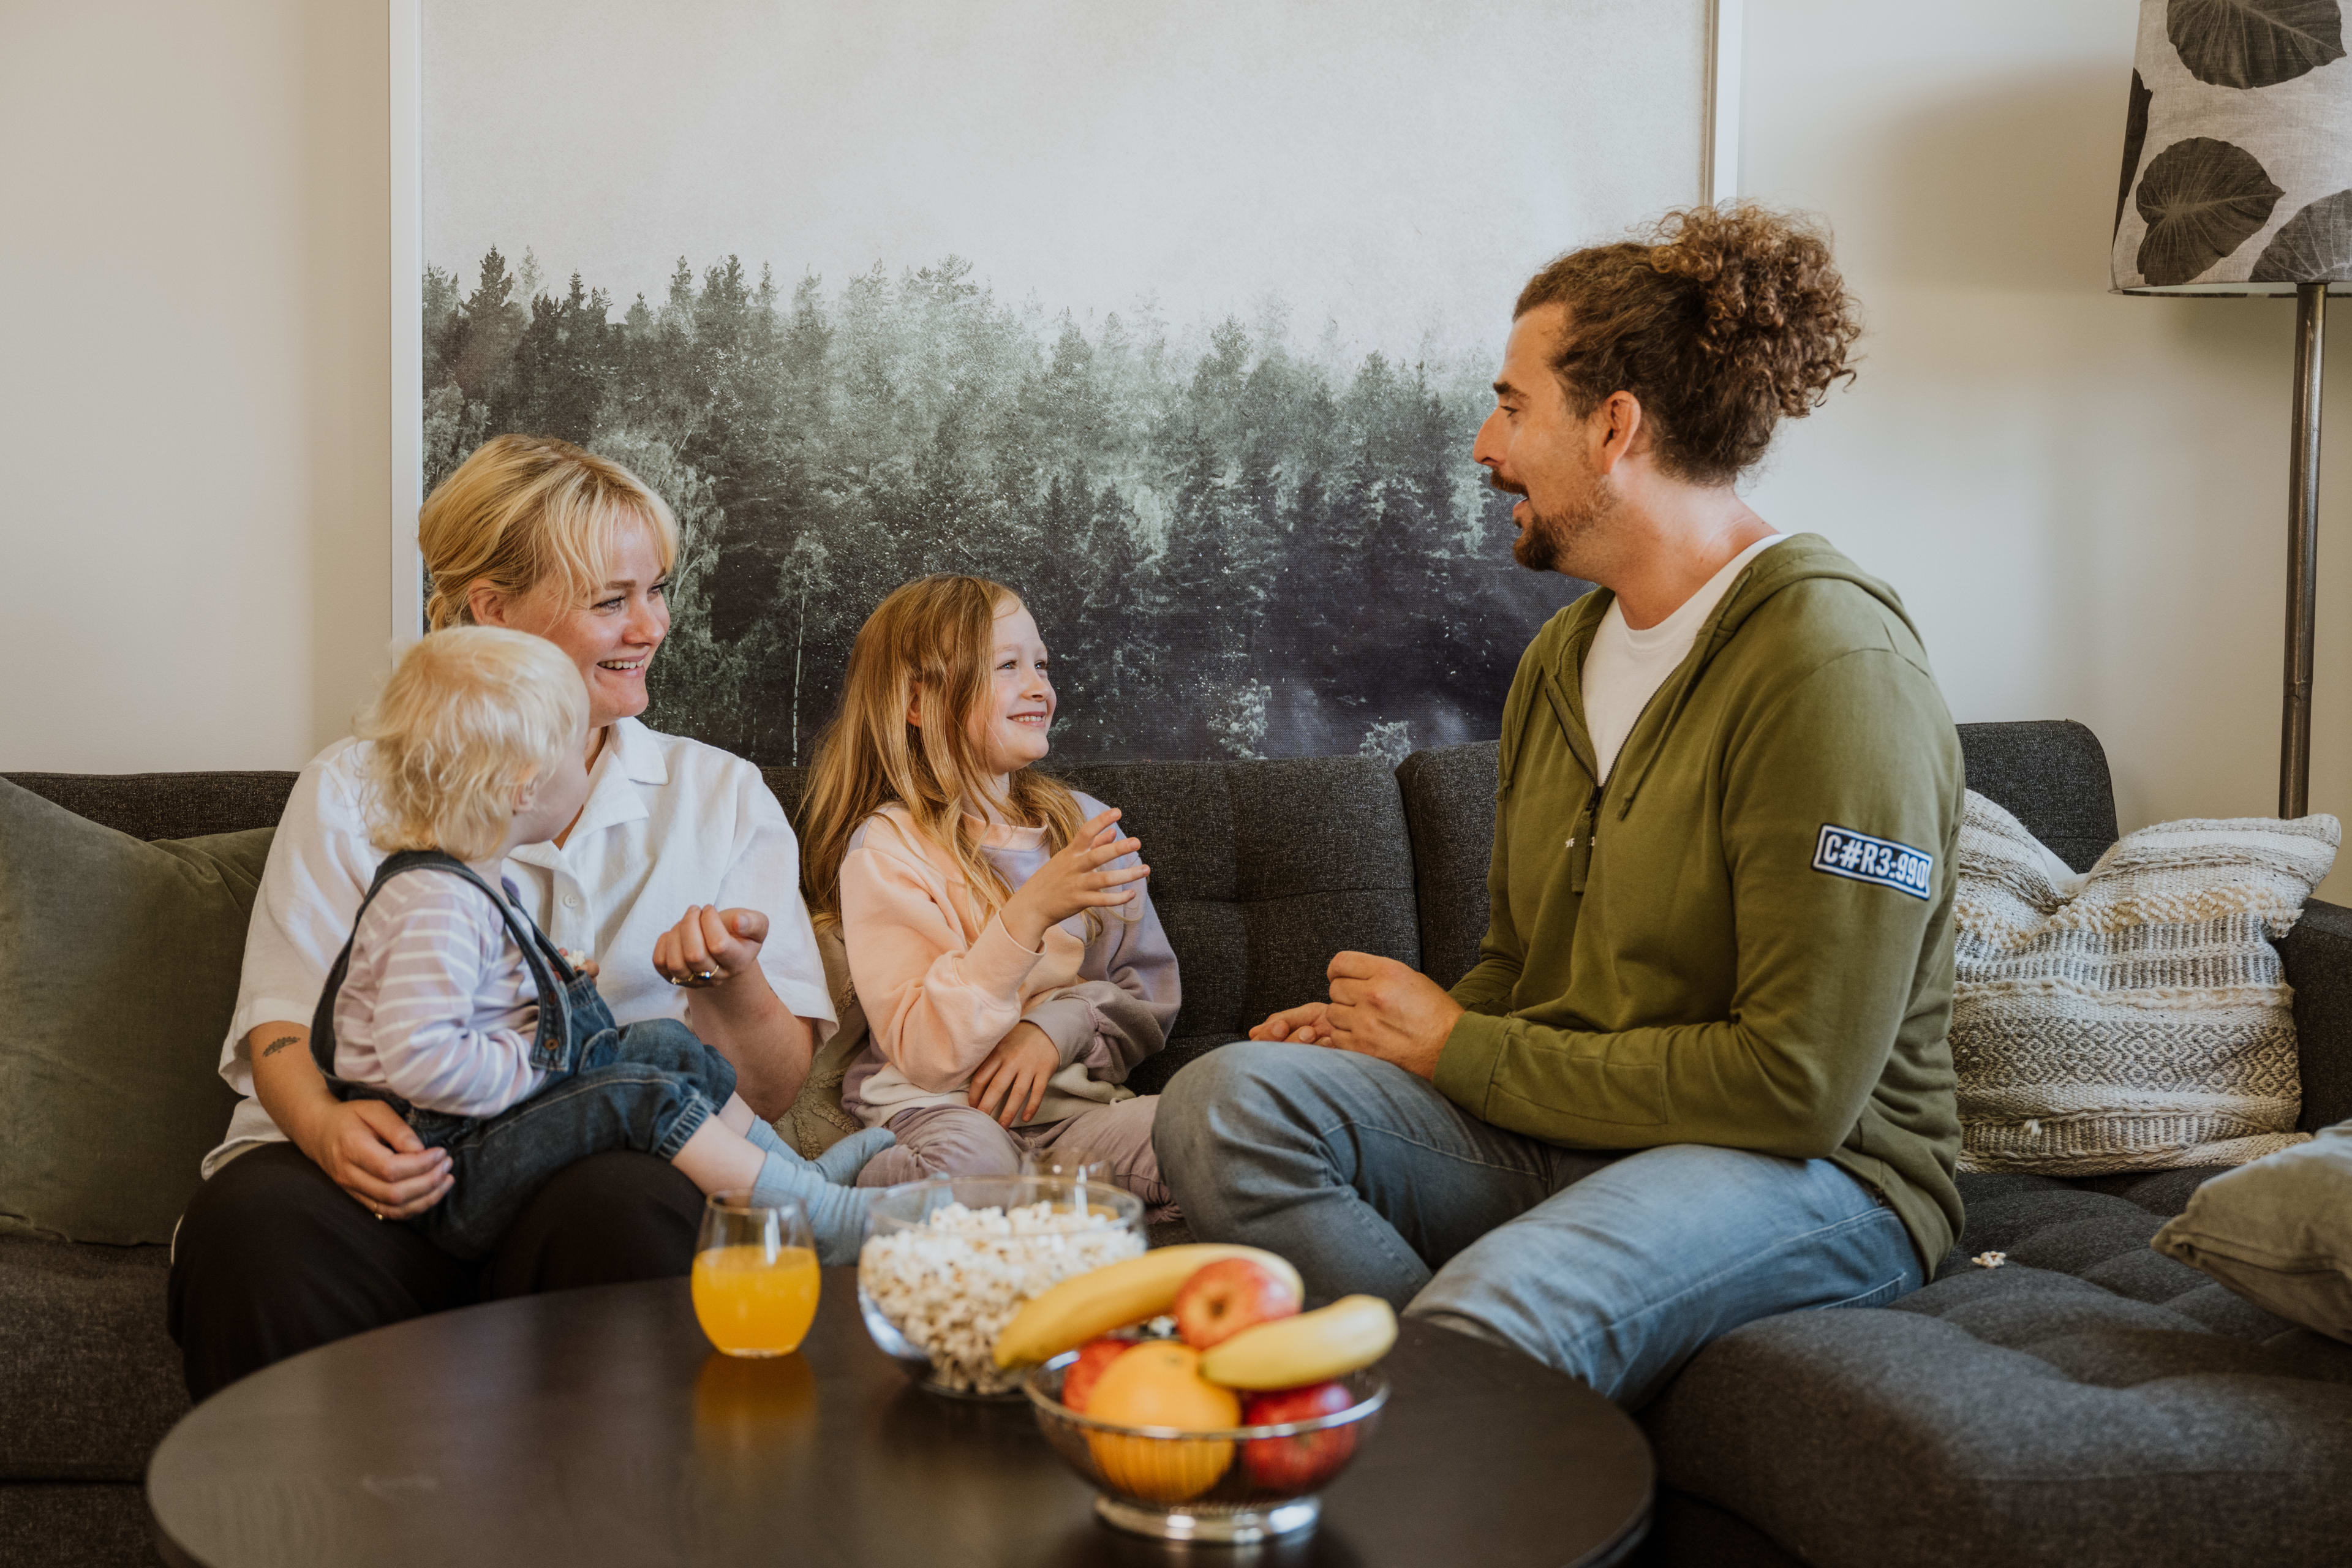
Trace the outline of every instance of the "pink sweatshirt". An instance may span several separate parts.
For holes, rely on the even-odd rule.
[[[845,1078],[842,1103],[871,1126],[918,1106],[967,1103],[966,1086],[972,1073],[1016,1024],[1031,1021],[1053,1040],[1062,1058],[1032,1125],[1064,1120],[1087,1109],[1133,1096],[1122,1082],[1133,1067],[1162,1046],[1181,1003],[1177,966],[1147,889],[1127,907],[1099,910],[1099,931],[1089,942],[1083,914],[1047,930],[1040,951],[1024,949],[996,916],[976,924],[962,879],[947,856],[895,805],[868,818],[852,837],[840,874],[844,936],[851,973],[871,1032],[866,1047]],[[1015,889],[1045,863],[1042,828],[984,827],[982,850]],[[1089,817],[1107,808],[1081,794],[1081,809]]]

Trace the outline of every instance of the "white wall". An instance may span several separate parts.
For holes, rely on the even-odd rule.
[[[1959,719],[2070,716],[2092,724],[2108,745],[2126,826],[2182,815],[2262,813],[2274,808],[2292,304],[2276,301],[2128,300],[2104,292],[2136,1],[1748,0],[1743,190],[1826,215],[1870,321],[1862,379],[1787,434],[1754,499],[1782,527],[1821,530],[1906,595]],[[292,765],[345,728],[384,655],[388,445],[385,25],[381,5],[268,0],[86,2],[0,10],[0,290],[10,302],[0,365],[0,541],[15,589],[0,767],[97,771]],[[2352,808],[2352,521],[2340,449],[2324,506],[2315,807]],[[2329,395],[2341,425],[2352,413],[2352,300],[2340,303]],[[2336,876],[2330,895],[2352,902],[2352,873]]]
[[[2107,746],[2124,827],[2185,816],[2270,814],[2276,806],[2293,301],[2126,298],[2105,292],[2137,0],[1976,0],[1960,6],[1882,0],[1748,0],[1742,193],[1825,215],[1868,321],[1860,379],[1809,420],[1787,427],[1752,500],[1782,528],[1821,531],[1900,590],[1920,624],[1958,720],[2072,717],[2091,725]],[[2352,448],[2335,441],[2323,500],[2313,808],[2352,815]],[[2339,426],[2352,418],[2352,300],[2335,301],[2328,397]],[[2338,872],[2327,896],[2352,903],[2352,873]]]
[[[389,450],[386,20],[382,4],[288,0],[16,0],[0,12],[0,554],[10,587],[5,641],[14,667],[0,700],[0,768],[89,771],[294,766],[344,727],[373,681],[387,645]]]

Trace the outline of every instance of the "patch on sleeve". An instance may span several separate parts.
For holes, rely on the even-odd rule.
[[[1924,900],[1930,899],[1934,856],[1914,847],[1826,823],[1820,829],[1811,868],[1826,874],[1880,885]]]

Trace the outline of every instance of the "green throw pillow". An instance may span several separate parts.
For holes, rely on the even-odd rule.
[[[2235,1292],[2277,1314],[2343,1342],[2352,1342],[2352,1122],[2324,1129],[2312,1140],[2209,1180],[2195,1191],[2185,1211],[2167,1223],[2151,1241],[2156,1250],[2204,1271]]]
[[[0,1231],[110,1244],[165,1243],[199,1180],[198,1163],[222,1138],[236,1098],[217,1073],[218,1054],[233,1014],[247,922],[273,828],[144,844],[0,780]]]

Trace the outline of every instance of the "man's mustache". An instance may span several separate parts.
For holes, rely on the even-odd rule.
[[[1528,493],[1524,487],[1507,481],[1490,469],[1486,482],[1490,489],[1505,493],[1523,497]]]

